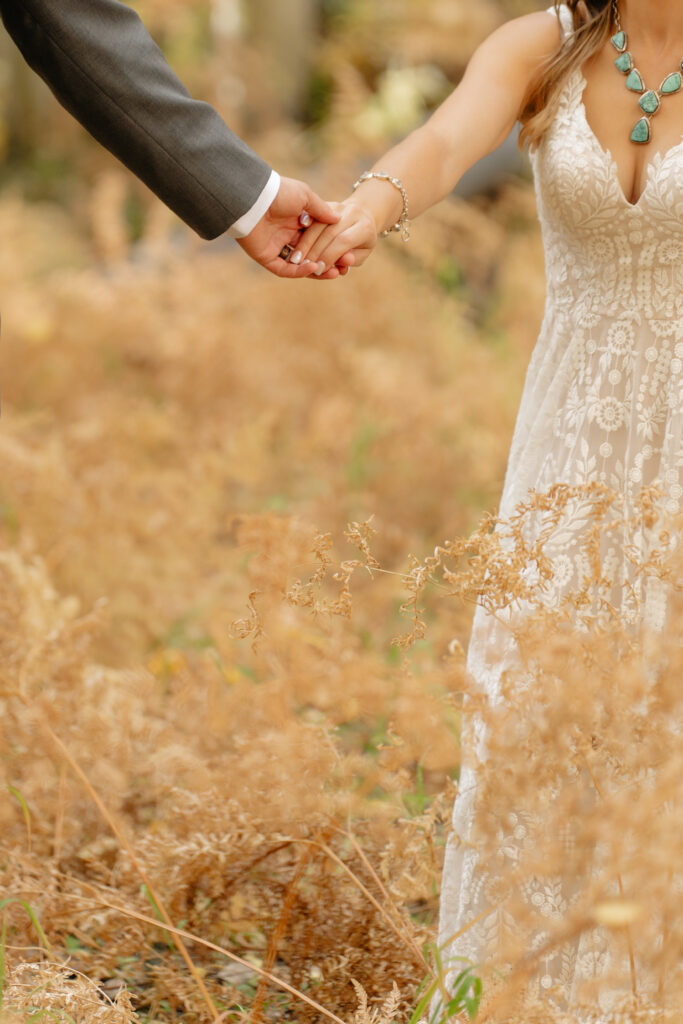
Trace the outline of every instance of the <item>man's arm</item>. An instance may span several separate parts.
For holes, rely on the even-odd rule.
[[[264,195],[269,200],[277,194],[277,179],[270,167],[242,142],[208,104],[192,99],[133,10],[118,0],[0,0],[0,17],[30,66],[44,79],[59,101],[98,141],[118,157],[142,181],[204,239],[220,235],[241,222],[251,230],[249,213]]]

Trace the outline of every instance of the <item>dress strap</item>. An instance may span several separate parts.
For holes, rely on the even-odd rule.
[[[559,6],[559,18],[563,39],[565,39],[574,32],[573,15],[566,3],[564,3]],[[546,9],[549,14],[557,15],[557,9],[554,5]]]

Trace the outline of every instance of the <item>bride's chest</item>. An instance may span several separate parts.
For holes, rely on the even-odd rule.
[[[679,134],[675,142],[664,151],[654,149],[652,144],[640,147],[642,164],[620,165],[618,159],[633,159],[632,155],[615,134],[623,125],[613,126],[604,138],[614,140],[614,152],[603,146],[593,127],[583,96],[587,95],[586,81],[579,70],[568,81],[556,118],[532,156],[541,218],[551,226],[579,236],[592,236],[596,232],[608,234],[616,230],[642,228],[646,225],[669,238],[673,234],[683,236],[683,140]],[[635,174],[637,183],[628,185],[628,177]],[[631,201],[634,186],[637,193],[636,201]]]
[[[646,64],[633,71],[634,88],[628,88],[626,84],[632,76],[621,73],[615,68],[613,58],[615,51],[611,47],[584,66],[579,73],[580,102],[587,127],[602,151],[611,154],[624,198],[635,206],[647,187],[649,169],[656,157],[662,158],[679,146],[683,137],[683,92],[679,62],[671,60],[675,73],[663,76],[661,64]],[[648,138],[647,142],[634,142],[633,137]],[[668,83],[666,94],[661,89],[665,79]]]

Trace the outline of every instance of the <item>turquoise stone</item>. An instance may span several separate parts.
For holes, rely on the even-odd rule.
[[[615,61],[615,65],[622,73],[627,73],[632,70],[633,66],[632,55],[628,51],[621,54]]]
[[[639,105],[646,114],[653,114],[660,108],[660,100],[656,92],[652,90],[648,90],[639,100]]]
[[[645,116],[638,121],[633,130],[630,137],[632,142],[641,144],[649,142],[651,134],[649,120]]]
[[[660,88],[660,92],[665,95],[668,94],[672,94],[680,91],[683,84],[683,79],[680,72],[674,72],[665,78]]]
[[[642,76],[638,70],[634,68],[629,74],[626,81],[626,85],[629,90],[636,92],[643,92],[645,89],[645,85]]]
[[[626,49],[626,33],[623,31],[619,31],[612,37],[611,41],[614,47],[621,53]]]

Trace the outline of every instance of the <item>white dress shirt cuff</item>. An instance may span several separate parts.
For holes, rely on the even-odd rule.
[[[273,171],[263,191],[250,210],[246,213],[228,229],[227,234],[234,238],[243,238],[251,232],[267,212],[275,199],[280,188],[281,180],[277,172]]]

